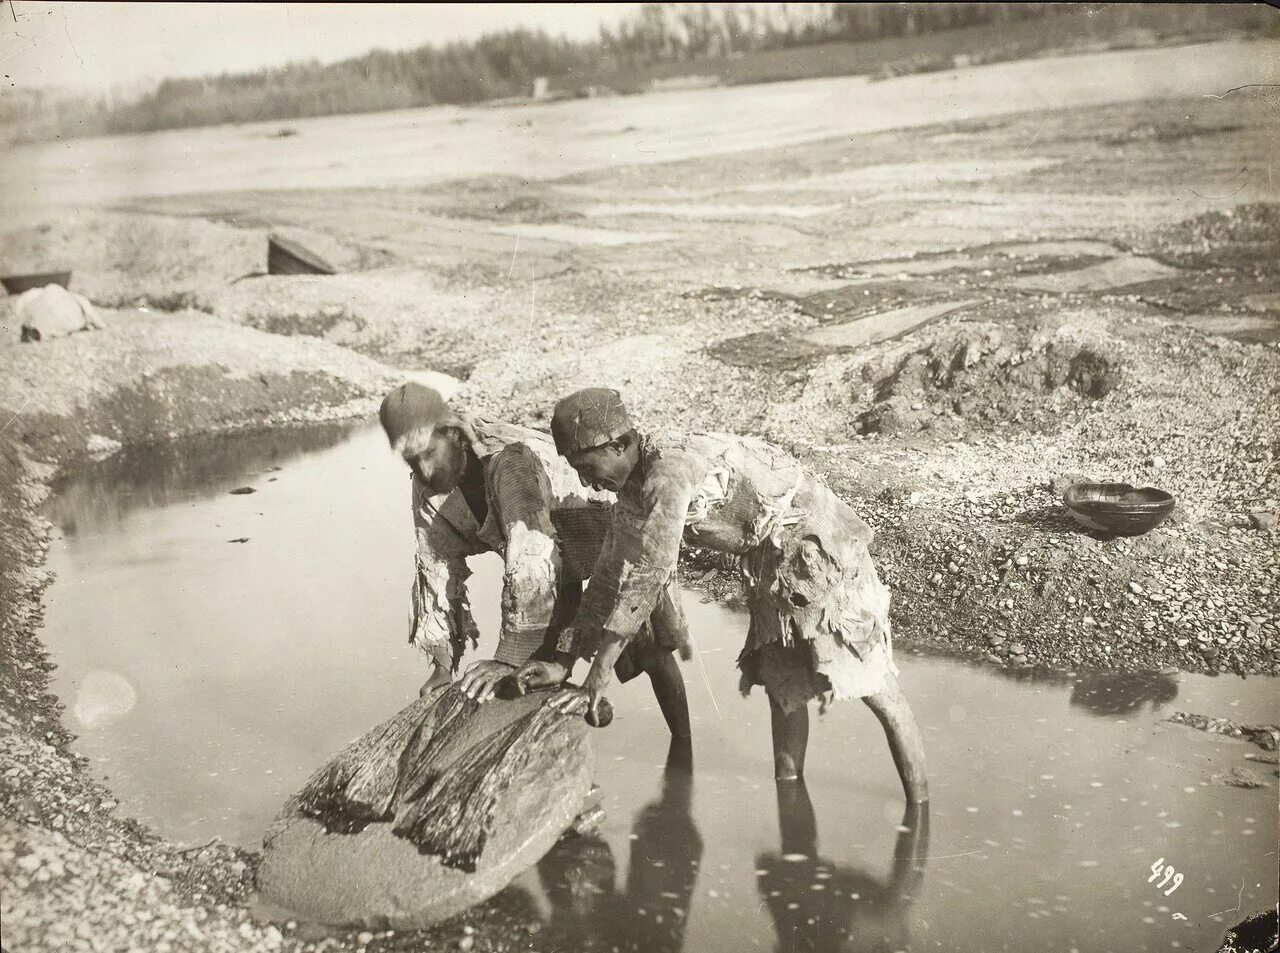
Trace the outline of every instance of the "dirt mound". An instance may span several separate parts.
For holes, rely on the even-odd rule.
[[[384,391],[400,381],[400,375],[383,365],[322,341],[274,336],[195,314],[157,316],[113,311],[110,329],[82,333],[37,346],[19,345],[0,347],[0,403],[4,419],[12,418],[5,433],[34,456],[64,464],[83,457],[100,445],[154,443],[181,435],[298,420],[324,419],[366,412]]]
[[[149,306],[163,310],[207,309],[215,291],[247,273],[265,271],[266,241],[264,234],[204,220],[104,213],[95,213],[0,235],[0,254],[9,272],[39,272],[61,267],[73,271],[71,287],[101,307]]]
[[[244,311],[240,316],[240,322],[255,329],[278,335],[319,337],[339,343],[353,342],[368,325],[367,321],[348,304],[332,303],[309,306],[303,301],[292,307],[289,301],[283,299],[275,309],[269,307]],[[292,278],[274,278],[269,280],[287,291],[280,298],[288,298],[287,289]]]
[[[460,292],[447,288],[440,280],[409,270],[384,269],[353,274],[256,277],[222,290],[213,301],[213,311],[218,317],[274,334],[317,337],[395,363],[465,377],[479,360],[497,350],[502,333],[493,317],[502,305],[502,293],[479,290]],[[506,302],[509,309],[529,306],[523,296],[517,305]]]
[[[1184,267],[1196,268],[1266,264],[1276,267],[1280,260],[1280,203],[1251,203],[1220,211],[1211,211],[1176,224],[1155,235],[1154,247],[1166,259]]]
[[[1119,362],[1098,344],[1066,339],[1041,341],[1030,323],[1012,327],[961,328],[901,357],[887,371],[882,363],[869,365],[862,370],[863,379],[874,385],[876,403],[858,417],[858,432],[902,435],[933,427],[935,418],[959,418],[970,427],[1004,426],[1015,423],[1030,429],[1048,429],[1082,399],[1103,399],[1120,385],[1124,376]]]
[[[1155,280],[1133,288],[1145,302],[1178,316],[1178,320],[1208,332],[1268,344],[1280,338],[1280,297],[1275,290],[1280,284],[1280,204],[1256,203],[1206,213],[1156,232],[1147,240],[1151,255],[1181,268],[1177,274],[1164,280]]]

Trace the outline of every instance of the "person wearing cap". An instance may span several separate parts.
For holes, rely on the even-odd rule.
[[[763,685],[770,703],[776,776],[782,780],[802,778],[809,730],[808,703],[863,698],[884,727],[909,802],[928,800],[921,735],[899,686],[892,656],[888,592],[878,579],[868,548],[873,534],[866,524],[816,476],[785,452],[757,438],[714,433],[656,438],[637,432],[617,391],[593,387],[570,395],[556,404],[551,427],[556,446],[586,486],[617,493],[612,527],[575,619],[560,633],[557,659],[524,667],[515,678],[530,687],[568,676],[576,657],[594,659],[582,688],[564,688],[553,703],[566,711],[594,713],[608,685],[610,669],[675,574],[682,542],[739,557],[751,619],[739,661],[742,692]]]
[[[451,680],[469,643],[475,645],[479,636],[467,595],[467,557],[491,551],[504,556],[500,633],[494,658],[475,661],[463,675],[459,686],[471,697],[483,702],[492,696],[498,681],[534,657],[552,657],[560,630],[574,617],[584,582],[594,568],[611,522],[612,500],[608,494],[585,489],[544,433],[455,411],[435,389],[410,382],[389,393],[380,407],[380,421],[393,449],[411,468],[413,516],[417,541],[409,639],[435,663],[423,693]],[[647,637],[636,641],[635,649],[618,659],[617,674],[623,682],[644,671],[649,675],[662,712],[675,737],[690,736],[684,683],[672,650],[687,654],[687,629],[674,586],[660,597],[642,625]]]

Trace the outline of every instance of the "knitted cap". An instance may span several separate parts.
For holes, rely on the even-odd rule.
[[[551,429],[557,450],[562,456],[605,445],[633,429],[633,425],[620,396],[616,390],[604,388],[585,388],[560,400],[555,406],[551,422]]]
[[[435,428],[456,422],[456,416],[450,412],[447,403],[438,391],[420,384],[409,382],[398,387],[384,398],[379,411],[380,420],[391,446],[398,454],[405,455],[406,450],[412,455],[425,449]]]

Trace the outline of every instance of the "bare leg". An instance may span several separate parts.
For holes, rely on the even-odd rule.
[[[882,692],[863,698],[882,724],[909,804],[926,802],[929,796],[925,765],[923,741],[911,710],[894,676],[889,674]]]
[[[785,854],[804,854],[816,861],[818,853],[816,822],[815,812],[805,784],[802,779],[787,782],[780,779],[776,783],[781,850]]]
[[[889,892],[890,896],[908,901],[918,895],[928,857],[930,834],[928,801],[920,803],[909,803],[906,807],[896,844]]]
[[[690,739],[691,732],[686,689],[680,668],[673,653],[659,649],[649,653],[644,669],[649,677],[654,694],[673,739]]]
[[[785,713],[780,703],[770,696],[771,721],[776,780],[800,780],[803,776],[809,731],[809,716],[806,704],[789,713]]]

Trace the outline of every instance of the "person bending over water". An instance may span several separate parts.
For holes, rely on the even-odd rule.
[[[714,433],[656,438],[636,431],[617,391],[592,387],[575,393],[556,404],[551,427],[557,449],[569,462],[585,486],[617,493],[612,527],[574,621],[560,633],[557,659],[528,664],[515,678],[526,687],[566,680],[577,657],[594,659],[582,688],[564,688],[553,704],[568,712],[595,712],[610,681],[609,671],[673,581],[682,542],[739,557],[751,619],[739,661],[742,692],[763,685],[770,704],[776,777],[795,780],[803,776],[809,729],[808,703],[862,698],[883,725],[909,803],[928,800],[922,738],[898,683],[892,656],[888,592],[878,578],[868,550],[872,534],[866,524],[820,480],[791,456],[757,438]]]
[[[474,662],[461,677],[460,688],[478,702],[491,698],[499,680],[533,657],[551,657],[561,630],[573,617],[610,525],[612,506],[608,494],[586,491],[544,433],[454,411],[436,390],[410,382],[392,391],[381,404],[380,420],[393,449],[411,469],[413,517],[417,543],[409,639],[435,663],[432,675],[422,687],[423,693],[450,682],[468,645],[479,638],[467,595],[467,557],[486,552],[498,552],[504,560],[500,634],[494,658]],[[674,584],[659,592],[641,624],[642,636],[617,662],[617,675],[624,681],[646,671],[673,737],[690,737],[685,685],[672,651],[687,653],[687,629]]]

